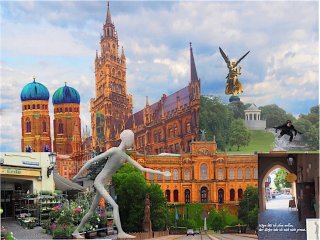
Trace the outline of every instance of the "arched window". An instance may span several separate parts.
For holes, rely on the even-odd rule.
[[[200,170],[200,179],[203,180],[207,180],[207,166],[204,162],[202,165],[201,163]]]
[[[42,123],[42,130],[43,132],[47,132],[46,123],[44,120]]]
[[[230,168],[230,180],[233,180],[235,177],[234,168]]]
[[[220,168],[218,170],[218,180],[223,180],[223,170],[224,169]]]
[[[62,124],[61,120],[59,120],[58,125],[58,134],[63,134],[64,131],[63,126],[63,122]]]
[[[243,197],[243,190],[242,189],[238,189],[238,200],[241,200]]]
[[[191,190],[187,189],[185,191],[185,203],[190,203],[190,191]]]
[[[256,168],[254,168],[254,179],[258,179],[258,169]]]
[[[223,189],[219,189],[218,192],[218,201],[219,203],[223,203],[224,201],[224,190]]]
[[[178,189],[174,190],[174,202],[178,202],[178,190],[176,190]]]
[[[166,176],[166,180],[170,180],[170,176]],[[170,169],[166,169],[166,171],[170,172]]]
[[[202,187],[200,191],[201,195],[201,203],[207,203],[208,201],[208,191],[207,187]]]
[[[246,168],[246,179],[250,179],[250,168]]]
[[[165,192],[165,197],[166,195],[167,202],[170,202],[170,191],[168,188]]]
[[[185,175],[184,179],[186,180],[190,180],[190,172],[191,171],[187,170],[185,171]]]
[[[154,174],[153,173],[149,173],[149,180],[154,180]]]
[[[236,190],[232,189],[230,191],[230,201],[235,201],[235,191]]]
[[[176,123],[174,126],[174,137],[178,136],[178,129]]]
[[[191,127],[190,122],[187,122],[186,125],[186,133],[191,133]]]
[[[238,179],[242,179],[243,178],[242,175],[242,169],[240,168],[238,168]]]
[[[178,180],[178,171],[179,170],[175,169],[173,171],[173,180]]]
[[[31,133],[31,122],[29,118],[27,118],[26,121],[26,131],[27,133]]]

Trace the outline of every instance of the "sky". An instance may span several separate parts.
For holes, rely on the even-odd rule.
[[[147,95],[151,104],[159,100],[163,93],[171,94],[188,85],[190,78],[189,42],[191,41],[198,75],[201,81],[201,94],[218,96],[227,104],[229,97],[224,94],[227,72],[227,67],[219,51],[219,45],[231,59],[238,59],[250,50],[250,52],[240,63],[242,74],[238,77],[245,91],[239,96],[244,103],[255,103],[258,107],[271,104],[275,104],[297,117],[301,113],[308,113],[311,107],[319,104],[319,3],[314,1],[151,1],[110,1],[111,16],[119,37],[119,49],[123,46],[127,61],[127,90],[133,97],[133,112],[142,110]],[[0,118],[1,125],[0,152],[21,151],[21,105],[20,94],[24,86],[33,81],[33,77],[48,88],[50,95],[49,104],[52,130],[53,115],[52,94],[66,82],[80,93],[81,100],[81,118],[82,128],[87,125],[90,129],[90,99],[95,97],[94,59],[97,49],[100,53],[99,41],[103,24],[106,19],[107,1],[1,1],[1,59],[0,63],[1,73]]]

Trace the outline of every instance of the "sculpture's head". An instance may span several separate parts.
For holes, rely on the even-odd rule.
[[[236,59],[231,59],[231,61],[230,62],[232,67],[235,67],[236,63]]]
[[[133,146],[134,140],[134,134],[132,130],[127,130],[129,129],[125,130],[120,134],[120,138],[123,143],[124,143],[126,149],[127,148],[131,148]]]

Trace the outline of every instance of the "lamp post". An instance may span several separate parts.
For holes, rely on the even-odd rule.
[[[49,156],[50,164],[50,165],[47,169],[47,177],[49,178],[55,166],[56,160],[56,153],[54,152],[50,152],[48,156]]]
[[[289,154],[287,158],[287,162],[289,166],[292,166],[294,162],[294,158],[292,154]]]

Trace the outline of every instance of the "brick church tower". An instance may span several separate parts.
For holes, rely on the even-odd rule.
[[[22,102],[22,110],[21,127],[22,131],[21,148],[22,152],[28,151],[39,152],[50,152],[51,150],[50,123],[50,119],[48,107],[49,93],[48,89],[40,83],[36,82],[34,77],[34,81],[26,85],[23,89],[20,95],[20,98]]]
[[[114,24],[112,23],[110,10],[108,2],[107,15],[106,20],[103,26],[102,34],[100,40],[100,54],[96,51],[95,64],[95,98],[91,99],[90,105],[92,133],[92,143],[96,151],[104,151],[109,148],[118,145],[120,137],[119,136],[127,120],[132,114],[132,96],[127,93],[126,78],[126,59],[123,48],[121,49],[121,53],[119,53],[118,37]]]
[[[78,92],[74,88],[70,87],[66,85],[56,90],[52,98],[54,109],[54,144],[53,142],[54,151],[60,154],[66,154],[70,155],[73,153],[79,152],[81,149],[81,130],[80,107],[80,96]]]

